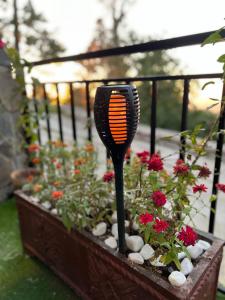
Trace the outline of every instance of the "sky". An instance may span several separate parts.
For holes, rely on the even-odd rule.
[[[127,27],[134,30],[140,36],[146,38],[150,36],[158,39],[163,38],[167,38],[197,33],[209,31],[217,29],[225,25],[225,0],[169,0],[171,1],[163,0],[138,0],[131,7],[127,15]],[[94,32],[96,19],[102,17],[107,21],[107,13],[98,0],[33,0],[36,9],[43,13],[49,21],[49,27],[55,32],[55,36],[66,46],[68,55],[85,52]],[[172,54],[176,57],[180,58],[182,65],[192,72],[200,72],[203,67],[205,72],[216,72],[221,70],[221,66],[215,62],[225,45],[209,46],[202,48],[198,46],[172,50]],[[18,0],[22,4],[25,0]]]
[[[133,30],[147,41],[149,36],[158,39],[169,38],[215,30],[225,25],[225,0],[169,0],[136,0],[135,4],[132,5],[127,15],[127,28]],[[70,55],[85,52],[92,38],[95,28],[95,22],[100,17],[107,21],[108,17],[108,13],[98,0],[33,0],[33,4],[37,10],[44,14],[48,21],[48,27],[55,33],[55,37],[61,41],[67,50],[65,55]],[[225,52],[225,44],[223,43],[218,45],[201,47],[200,46],[184,47],[179,49],[169,50],[169,52],[173,57],[178,58],[185,73],[205,73],[222,72],[222,68],[221,64],[217,63],[217,58]],[[68,80],[74,77],[74,65],[68,65],[56,70],[48,67],[48,74],[45,76],[54,75],[55,80],[59,79]],[[26,0],[18,0],[21,6]]]

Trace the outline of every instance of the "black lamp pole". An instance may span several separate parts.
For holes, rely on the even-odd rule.
[[[116,204],[117,208],[118,231],[119,249],[120,253],[124,253],[126,249],[125,242],[125,221],[123,181],[123,165],[125,154],[131,143],[136,132],[137,126],[139,120],[140,110],[139,100],[136,88],[131,85],[109,85],[105,86],[102,86],[97,89],[95,100],[94,110],[95,122],[97,130],[102,141],[106,147],[112,159],[114,167],[115,175]]]
[[[13,0],[13,15],[14,13],[13,17],[14,31],[15,47],[19,54],[19,28],[18,15],[18,11],[17,0]]]
[[[118,231],[119,251],[124,254],[125,250],[125,219],[124,202],[124,198],[123,177],[123,157],[121,161],[113,159],[113,162],[115,174],[115,181],[116,199],[117,215]]]

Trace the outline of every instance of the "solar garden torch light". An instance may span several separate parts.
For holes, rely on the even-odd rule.
[[[119,251],[124,254],[125,250],[125,227],[124,223],[125,219],[124,204],[123,181],[123,164],[125,155],[135,135],[140,115],[140,107],[138,94],[136,88],[131,85],[106,85],[97,88],[94,107],[94,114],[96,127],[99,135],[103,143],[106,147],[112,159],[114,167],[115,175],[116,204],[117,208],[118,231],[119,247]]]

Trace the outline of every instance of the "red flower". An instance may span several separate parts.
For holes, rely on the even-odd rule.
[[[216,186],[217,189],[225,193],[225,184],[217,183]]]
[[[32,144],[28,146],[28,151],[29,153],[33,153],[39,151],[40,148],[39,145],[35,144]]]
[[[60,199],[63,195],[63,191],[54,191],[51,193],[51,197],[55,200],[56,200]]]
[[[199,184],[201,185],[195,185],[193,188],[193,193],[202,192],[206,192],[208,188],[203,184]]]
[[[163,170],[163,163],[159,155],[157,154],[153,154],[148,162],[148,170],[160,171]]]
[[[111,182],[113,180],[114,176],[114,172],[110,171],[108,172],[106,172],[103,177],[103,181],[106,182]]]
[[[32,159],[32,163],[35,164],[39,164],[41,161],[39,157],[35,157]]]
[[[156,206],[160,207],[164,205],[165,205],[165,204],[167,200],[165,194],[160,191],[155,191],[154,193],[153,191],[152,197],[151,195],[153,201]]]
[[[76,169],[73,171],[75,175],[80,174],[81,171],[78,169]]]
[[[174,172],[174,174],[179,176],[180,175],[185,175],[187,174],[189,170],[189,166],[186,164],[185,163],[183,160],[180,159],[178,160],[177,161],[174,167],[173,166]]]
[[[182,228],[178,235],[179,236],[177,236],[180,241],[183,241],[183,244],[186,246],[192,245],[194,246],[196,242],[197,238],[197,234],[191,227],[187,225],[186,228]]]
[[[63,166],[62,165],[61,163],[57,163],[56,166],[57,169],[59,169]]]
[[[147,163],[149,159],[150,153],[147,151],[141,151],[143,152],[139,152],[136,154],[140,159],[142,163]]]
[[[153,229],[158,233],[160,233],[166,231],[168,229],[169,225],[166,221],[162,220],[161,220],[158,218],[155,219],[155,224],[153,225]]]
[[[5,44],[0,38],[0,49],[4,48]]]
[[[181,159],[179,159],[176,161],[176,165],[180,165],[184,163],[185,162]]]
[[[199,171],[198,177],[199,175],[199,177],[208,178],[210,176],[211,172],[207,166],[202,166]]]
[[[139,222],[144,225],[153,221],[153,215],[148,213],[147,211],[145,214],[141,214],[139,217]]]

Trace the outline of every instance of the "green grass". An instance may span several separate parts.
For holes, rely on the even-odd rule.
[[[22,246],[20,240],[19,226],[16,208],[14,200],[10,200],[0,205],[0,299],[3,300],[70,300],[79,299],[75,295],[73,291],[69,288],[56,276],[46,267],[37,260],[29,258],[28,256],[23,254]]]
[[[69,288],[56,276],[46,267],[36,259],[32,259],[23,254],[22,246],[20,240],[19,227],[15,201],[12,199],[4,203],[0,204],[0,300],[74,300],[78,298],[70,288]],[[225,296],[219,293],[217,294],[217,300],[225,300]]]

